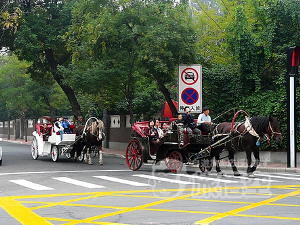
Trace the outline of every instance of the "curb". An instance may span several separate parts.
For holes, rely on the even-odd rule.
[[[259,165],[254,173],[257,172],[283,172],[296,173],[300,173],[300,169],[298,168],[288,168],[272,167],[259,167]],[[247,166],[237,166],[238,170],[242,170],[246,171],[247,170]],[[228,169],[232,170],[231,166],[224,166],[220,165],[221,169]]]
[[[26,141],[22,142],[24,141],[12,140],[7,140],[3,139],[2,142],[8,142],[12,143],[21,144],[31,145],[31,142],[24,142]]]

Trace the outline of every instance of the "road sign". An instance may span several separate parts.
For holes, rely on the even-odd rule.
[[[181,74],[181,80],[187,85],[191,85],[195,84],[198,80],[199,76],[197,71],[193,68],[187,68],[183,70]]]
[[[199,94],[198,94],[197,90],[196,90],[192,88],[186,88],[186,89],[182,91],[181,98],[184,103],[188,105],[192,105],[196,103],[197,102],[199,98]]]
[[[193,64],[195,65],[181,65],[179,66],[178,77],[178,110],[179,112],[183,112],[185,106],[189,106],[191,110],[192,113],[201,113],[202,111],[202,69],[201,65],[197,64]]]

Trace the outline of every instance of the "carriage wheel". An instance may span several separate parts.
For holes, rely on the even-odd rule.
[[[31,154],[33,159],[36,160],[38,157],[38,143],[36,137],[33,137],[31,148]]]
[[[200,171],[204,173],[206,169],[208,173],[209,172],[212,170],[212,165],[210,164],[206,165],[204,164],[205,162],[201,160],[199,162],[199,169],[202,170]]]
[[[204,173],[205,171],[205,167],[203,166],[202,165],[200,160],[199,165],[199,169],[202,170],[200,171]]]
[[[81,151],[81,153],[77,158],[78,161],[82,162],[84,158],[83,153],[83,151]]]
[[[140,142],[136,140],[131,140],[127,147],[126,154],[126,161],[129,168],[133,170],[138,170],[141,166],[143,161],[142,160],[142,148]]]
[[[181,153],[177,151],[173,151],[169,156],[169,157],[165,159],[166,166],[172,171],[170,172],[176,173],[180,172],[182,168],[183,164],[183,158]]]
[[[59,156],[59,150],[57,146],[55,145],[52,146],[51,156],[53,161],[56,162],[58,160]]]

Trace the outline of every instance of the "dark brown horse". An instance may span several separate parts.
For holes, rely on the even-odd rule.
[[[220,163],[220,155],[223,149],[227,149],[229,153],[228,158],[235,176],[239,176],[240,175],[234,163],[234,153],[240,151],[245,151],[246,153],[248,167],[247,169],[247,173],[249,177],[254,177],[253,173],[256,169],[260,161],[259,154],[259,146],[260,142],[264,139],[268,140],[274,140],[277,142],[281,142],[282,138],[279,124],[277,118],[270,117],[264,116],[255,116],[251,118],[246,117],[246,122],[242,123],[235,123],[233,127],[231,123],[221,123],[215,128],[213,136],[213,141],[214,143],[229,135],[230,135],[231,139],[229,139],[223,143],[216,147],[211,149],[211,153],[210,157],[205,160],[200,160],[200,165],[203,164],[202,168],[206,167],[209,171],[212,166],[212,160],[215,156],[216,164],[216,170],[219,175],[223,174],[220,168],[219,161]],[[252,160],[251,155],[252,151],[255,158],[255,164],[251,167]]]
[[[74,155],[75,160],[81,153],[82,150],[85,162],[91,165],[92,164],[91,153],[91,147],[93,146],[97,146],[99,151],[99,162],[101,166],[103,164],[102,149],[102,142],[104,135],[103,137],[104,123],[100,120],[96,119],[90,124],[92,125],[87,125],[88,123],[85,125],[79,126],[76,132],[76,136],[82,136],[81,140],[74,145],[75,157]]]

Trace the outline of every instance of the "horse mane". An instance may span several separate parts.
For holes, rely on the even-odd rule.
[[[92,122],[91,128],[92,132],[93,133],[95,134],[99,132],[97,131],[103,131],[104,127],[104,123],[100,120],[99,120]]]
[[[269,117],[267,116],[253,116],[250,120],[250,122],[254,130],[255,130],[258,135],[263,136],[263,134],[267,132],[267,128],[269,124]]]

